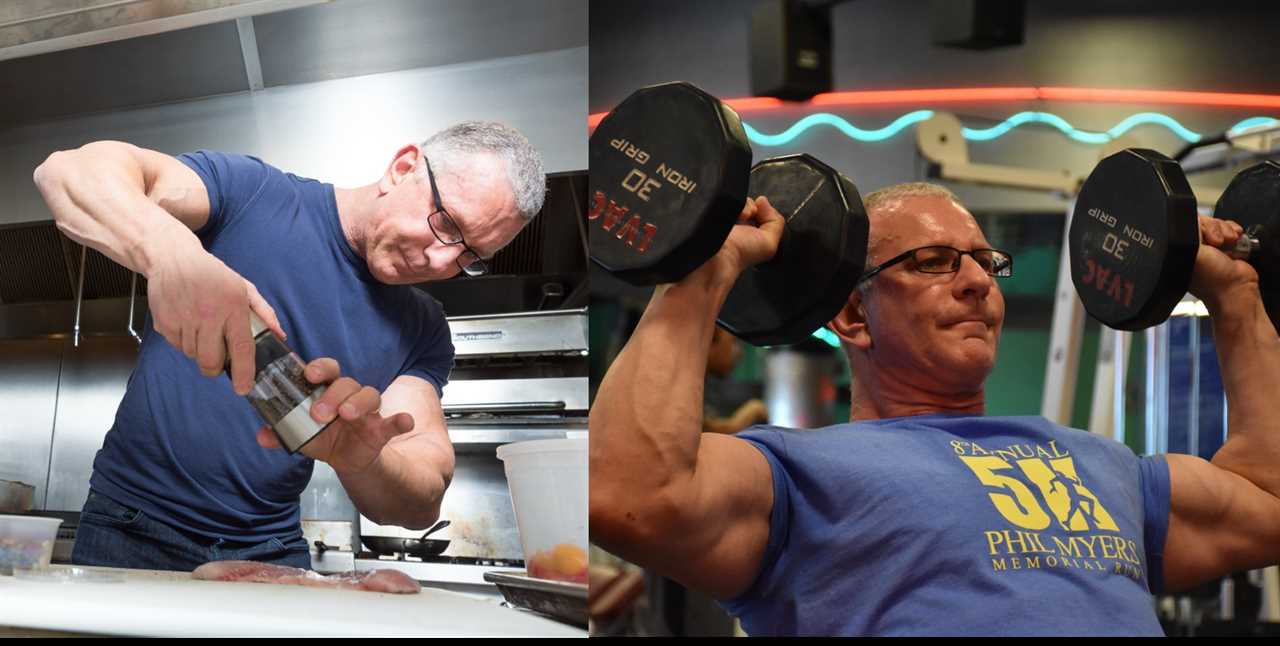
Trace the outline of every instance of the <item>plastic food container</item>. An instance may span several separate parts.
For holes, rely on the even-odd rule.
[[[12,575],[15,569],[24,570],[47,568],[50,562],[58,528],[63,521],[61,519],[29,516],[0,515],[0,575]]]
[[[525,441],[497,447],[497,456],[503,463],[512,499],[527,572],[532,577],[586,584],[588,559],[588,439],[582,438]]]

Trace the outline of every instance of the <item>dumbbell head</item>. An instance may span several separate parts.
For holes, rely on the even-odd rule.
[[[750,148],[738,115],[712,96],[687,83],[670,83],[638,89],[605,117],[590,138],[590,249],[592,261],[630,283],[643,285],[677,281],[718,253],[744,207],[746,195],[764,195],[788,220],[778,252],[772,260],[747,270],[734,286],[720,314],[719,324],[744,340],[761,346],[799,342],[836,315],[851,291],[865,261],[868,225],[859,193],[851,181],[809,155],[796,155],[765,161],[752,170]]]
[[[1240,223],[1246,234],[1258,240],[1258,247],[1247,259],[1259,273],[1259,284],[1265,306],[1273,322],[1280,319],[1280,162],[1268,160],[1239,172],[1229,184],[1215,206],[1214,217]]]
[[[720,313],[718,323],[747,342],[757,345],[779,345],[799,342],[833,318],[844,305],[865,265],[869,226],[862,200],[852,181],[825,164],[805,153],[764,160],[751,169],[749,195],[764,195],[787,220],[779,250],[771,260],[747,269],[735,284]]]
[[[1200,240],[1195,198],[1182,170],[1175,161],[1153,150],[1127,149],[1104,158],[1090,174],[1077,197],[1068,236],[1072,280],[1088,313],[1100,322],[1115,329],[1136,330],[1156,325],[1167,319],[1188,288]]]
[[[719,100],[688,83],[678,82],[645,87],[631,94],[602,120],[589,140],[589,243],[591,260],[623,280],[640,286],[679,280],[713,256],[723,244],[745,203],[751,158],[750,144],[737,114]]]

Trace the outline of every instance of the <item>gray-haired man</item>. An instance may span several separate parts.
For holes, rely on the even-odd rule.
[[[450,334],[440,304],[408,284],[488,271],[485,261],[510,242],[541,207],[546,187],[540,157],[521,134],[501,124],[471,122],[455,126],[398,150],[377,183],[347,190],[282,172],[252,157],[203,151],[173,157],[120,142],[97,142],[49,156],[34,177],[62,232],[147,277],[150,312],[137,366],[96,462],[73,556],[75,563],[189,571],[209,560],[246,559],[309,567],[308,549],[301,535],[299,498],[317,458],[331,464],[360,513],[378,522],[422,529],[436,520],[455,462],[438,398],[454,361]],[[248,318],[251,310],[303,357],[310,358],[305,378],[329,387],[312,408],[312,418],[329,427],[294,455],[288,455],[242,395],[251,387],[255,359]],[[231,382],[221,375],[229,357]]]

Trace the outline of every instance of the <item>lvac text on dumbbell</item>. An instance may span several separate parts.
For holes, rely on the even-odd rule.
[[[1102,160],[1085,181],[1078,196],[1068,235],[1072,279],[1088,314],[1107,326],[1124,330],[1137,330],[1156,325],[1167,319],[1190,286],[1192,271],[1200,246],[1200,228],[1195,197],[1178,162],[1149,149],[1125,149]],[[1280,222],[1280,164],[1269,160],[1242,171],[1232,180],[1215,207],[1215,218],[1235,221],[1245,233],[1232,244],[1219,249],[1230,257],[1249,262],[1257,271],[1264,304],[1274,323],[1280,313]]]
[[[630,209],[611,199],[602,190],[596,190],[588,215],[589,220],[601,220],[602,227],[607,231],[613,231],[616,237],[623,241],[637,253],[645,253],[660,229],[651,222],[646,222],[637,214],[632,214],[630,218],[625,218]],[[662,183],[637,168],[632,168],[620,182],[621,187],[643,201],[648,202],[654,190],[662,187]],[[661,177],[681,191],[692,194],[698,184],[667,164],[661,163],[652,173]],[[643,166],[652,158],[649,154],[624,139],[618,138],[610,140],[610,146]],[[614,227],[625,219],[625,223],[614,232]],[[641,229],[644,233],[640,236]]]
[[[1079,280],[1083,286],[1095,288],[1116,302],[1127,307],[1132,304],[1134,292],[1134,282],[1126,279],[1119,273],[1113,273],[1110,269],[1095,262],[1091,259],[1085,259],[1086,268],[1084,274]]]
[[[588,213],[588,220],[600,220],[603,228],[607,231],[612,231],[619,240],[623,240],[629,247],[633,247],[637,253],[644,253],[649,247],[658,231],[658,227],[650,222],[644,222],[639,214],[633,214],[630,218],[626,218],[629,208],[622,206],[611,200],[601,191],[596,191]],[[613,232],[614,227],[625,219],[626,223]],[[644,234],[636,245],[636,240],[642,229]]]

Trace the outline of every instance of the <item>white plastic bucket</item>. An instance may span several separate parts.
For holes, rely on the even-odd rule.
[[[525,441],[497,447],[497,456],[503,463],[511,495],[527,571],[530,576],[587,584],[588,514],[588,439],[582,438]]]

